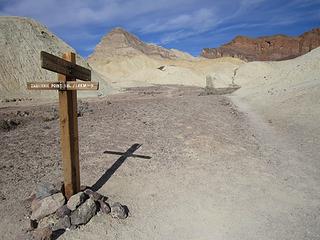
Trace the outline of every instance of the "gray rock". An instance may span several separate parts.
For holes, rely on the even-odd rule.
[[[35,199],[33,202],[35,201],[37,202],[31,205],[33,205],[32,210],[31,220],[39,220],[46,216],[47,216],[55,212],[62,206],[63,206],[65,202],[65,198],[62,193],[59,193],[52,195],[40,200]]]
[[[107,203],[102,200],[98,200],[98,202],[100,206],[100,211],[105,214],[109,214],[111,211],[111,209],[108,203]]]
[[[39,219],[38,226],[36,227],[41,228],[49,227],[52,228],[59,220],[59,218],[54,214],[52,214],[48,216],[43,218],[40,221]]]
[[[51,231],[64,230],[70,228],[71,224],[70,219],[70,217],[66,215],[62,218],[58,218],[55,214],[52,214],[40,220],[38,224],[38,228],[44,228],[49,227],[53,230]]]
[[[38,199],[42,199],[46,197],[50,196],[58,192],[59,192],[54,184],[48,183],[42,183],[38,185],[36,189],[36,198]]]
[[[38,228],[33,231],[32,234],[34,240],[51,240],[52,238],[52,231],[50,227],[45,227],[47,228]]]
[[[73,212],[71,214],[71,224],[73,225],[77,225],[86,224],[95,214],[97,209],[96,206],[95,202],[90,198],[81,205]]]
[[[71,227],[70,217],[66,215],[67,216],[63,216],[65,217],[59,219],[58,222],[57,222],[52,226],[52,230],[55,231],[60,230],[64,230]]]
[[[84,202],[85,198],[85,194],[82,192],[78,192],[78,193],[70,197],[70,198],[67,203],[67,207],[72,211],[74,211],[78,206]]]
[[[59,218],[63,218],[65,216],[69,216],[71,214],[71,210],[66,206],[68,205],[63,205],[63,206],[59,208],[56,212],[56,216]]]
[[[89,196],[92,200],[97,201],[104,198],[104,196],[100,194],[99,193],[94,191],[90,189],[86,189],[84,192],[85,194]]]
[[[117,202],[112,205],[111,206],[111,216],[114,218],[123,219],[127,218],[128,215],[127,210],[127,209],[118,202]]]

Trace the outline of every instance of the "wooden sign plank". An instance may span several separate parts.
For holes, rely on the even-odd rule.
[[[28,82],[27,85],[27,89],[30,90],[98,90],[99,88],[99,83],[97,82],[83,82],[70,81],[66,82]]]
[[[80,177],[79,154],[78,129],[77,106],[77,91],[59,91],[59,110],[60,118],[61,140],[62,157],[63,161],[64,182],[65,194],[68,199],[73,195],[80,191]],[[63,83],[70,81],[75,81],[74,77],[67,76],[60,74],[58,76],[58,80]],[[68,53],[64,55],[64,59],[71,62],[76,63],[75,53]]]
[[[48,70],[65,75],[78,79],[86,81],[91,81],[91,70],[88,69],[71,62],[65,60],[56,56],[43,51],[41,51],[41,67]]]

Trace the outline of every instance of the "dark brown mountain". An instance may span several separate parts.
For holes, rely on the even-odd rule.
[[[238,36],[229,43],[225,44],[218,48],[206,48],[201,51],[201,56],[207,58],[213,58],[226,57],[226,56],[239,58],[248,61],[278,61],[282,60],[291,59],[299,56],[311,51],[311,50],[320,46],[320,28],[315,28],[310,31],[306,32],[301,35],[297,37],[292,37],[284,35],[278,35],[255,38],[251,38],[244,36]]]

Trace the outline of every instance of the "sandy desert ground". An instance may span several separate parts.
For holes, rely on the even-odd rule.
[[[92,67],[92,79],[100,82],[102,91],[92,94],[100,98],[79,100],[80,159],[82,184],[92,186],[101,193],[128,206],[130,214],[126,220],[116,220],[106,215],[97,215],[87,225],[75,230],[56,235],[56,239],[80,240],[91,239],[159,239],[272,240],[320,240],[320,154],[318,149],[320,142],[320,47],[303,56],[282,62],[246,62],[232,58],[207,59],[188,56],[180,52],[147,45],[119,30],[118,35],[103,45],[102,51],[87,61],[79,57],[78,63]],[[0,239],[23,239],[21,234],[29,228],[30,195],[39,182],[55,182],[62,179],[61,159],[59,141],[59,125],[57,104],[51,101],[58,96],[55,92],[31,93],[25,89],[26,81],[55,80],[57,75],[40,69],[39,50],[49,51],[60,56],[62,52],[72,49],[39,23],[23,18],[4,18],[2,28],[9,29],[3,36],[3,55],[2,70],[0,113]],[[207,76],[213,76],[215,87],[227,87],[233,83],[242,87],[230,95],[202,95]],[[147,158],[124,157],[103,153],[107,151],[120,151],[125,152],[134,146],[141,146],[134,152]],[[179,55],[174,58],[162,57],[164,53]],[[157,49],[159,57],[147,53]],[[138,43],[138,50],[131,44],[130,40]],[[112,49],[116,55],[106,58]],[[13,101],[20,98],[32,100],[26,101]],[[20,44],[20,40],[25,38],[26,45]]]
[[[240,108],[235,105],[225,96],[198,96],[202,89],[194,87],[170,86],[153,86],[155,87],[135,88],[124,93],[97,100],[82,101],[81,105],[83,116],[79,117],[81,166],[81,184],[95,185],[99,192],[127,205],[130,210],[130,216],[125,220],[116,220],[104,215],[96,216],[85,226],[73,231],[67,231],[57,239],[260,239],[307,240],[320,238],[320,186],[320,178],[318,160],[307,155],[297,146],[295,141],[289,144],[287,138],[296,135],[296,131],[289,135],[274,128],[273,124],[256,111],[244,107],[245,103],[235,92],[233,99],[243,103]],[[28,227],[28,196],[39,181],[55,181],[61,178],[61,159],[59,151],[59,131],[58,120],[53,120],[56,106],[51,104],[33,106],[28,102],[23,106],[9,106],[0,108],[0,119],[15,119],[21,122],[14,130],[1,132],[0,201],[1,218],[0,223],[1,239],[13,239]],[[135,153],[152,157],[148,159],[128,157],[124,162],[119,162],[119,156],[103,153],[107,150],[124,152],[136,143],[142,145]],[[24,111],[28,112],[29,116],[22,116]],[[315,140],[310,136],[309,141]],[[98,184],[94,184],[101,178]]]

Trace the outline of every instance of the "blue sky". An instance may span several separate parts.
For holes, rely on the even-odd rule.
[[[174,48],[188,52],[194,55],[198,55],[203,47],[216,47],[229,41],[237,35],[245,35],[253,37],[281,33],[291,35],[298,35],[312,28],[320,26],[320,0],[293,0],[289,1],[279,0],[176,0],[51,0],[0,0],[0,15],[10,15],[31,17],[41,22],[85,57],[91,54],[95,46],[105,34],[115,27],[122,27],[133,33],[146,42],[155,43],[168,48]]]

